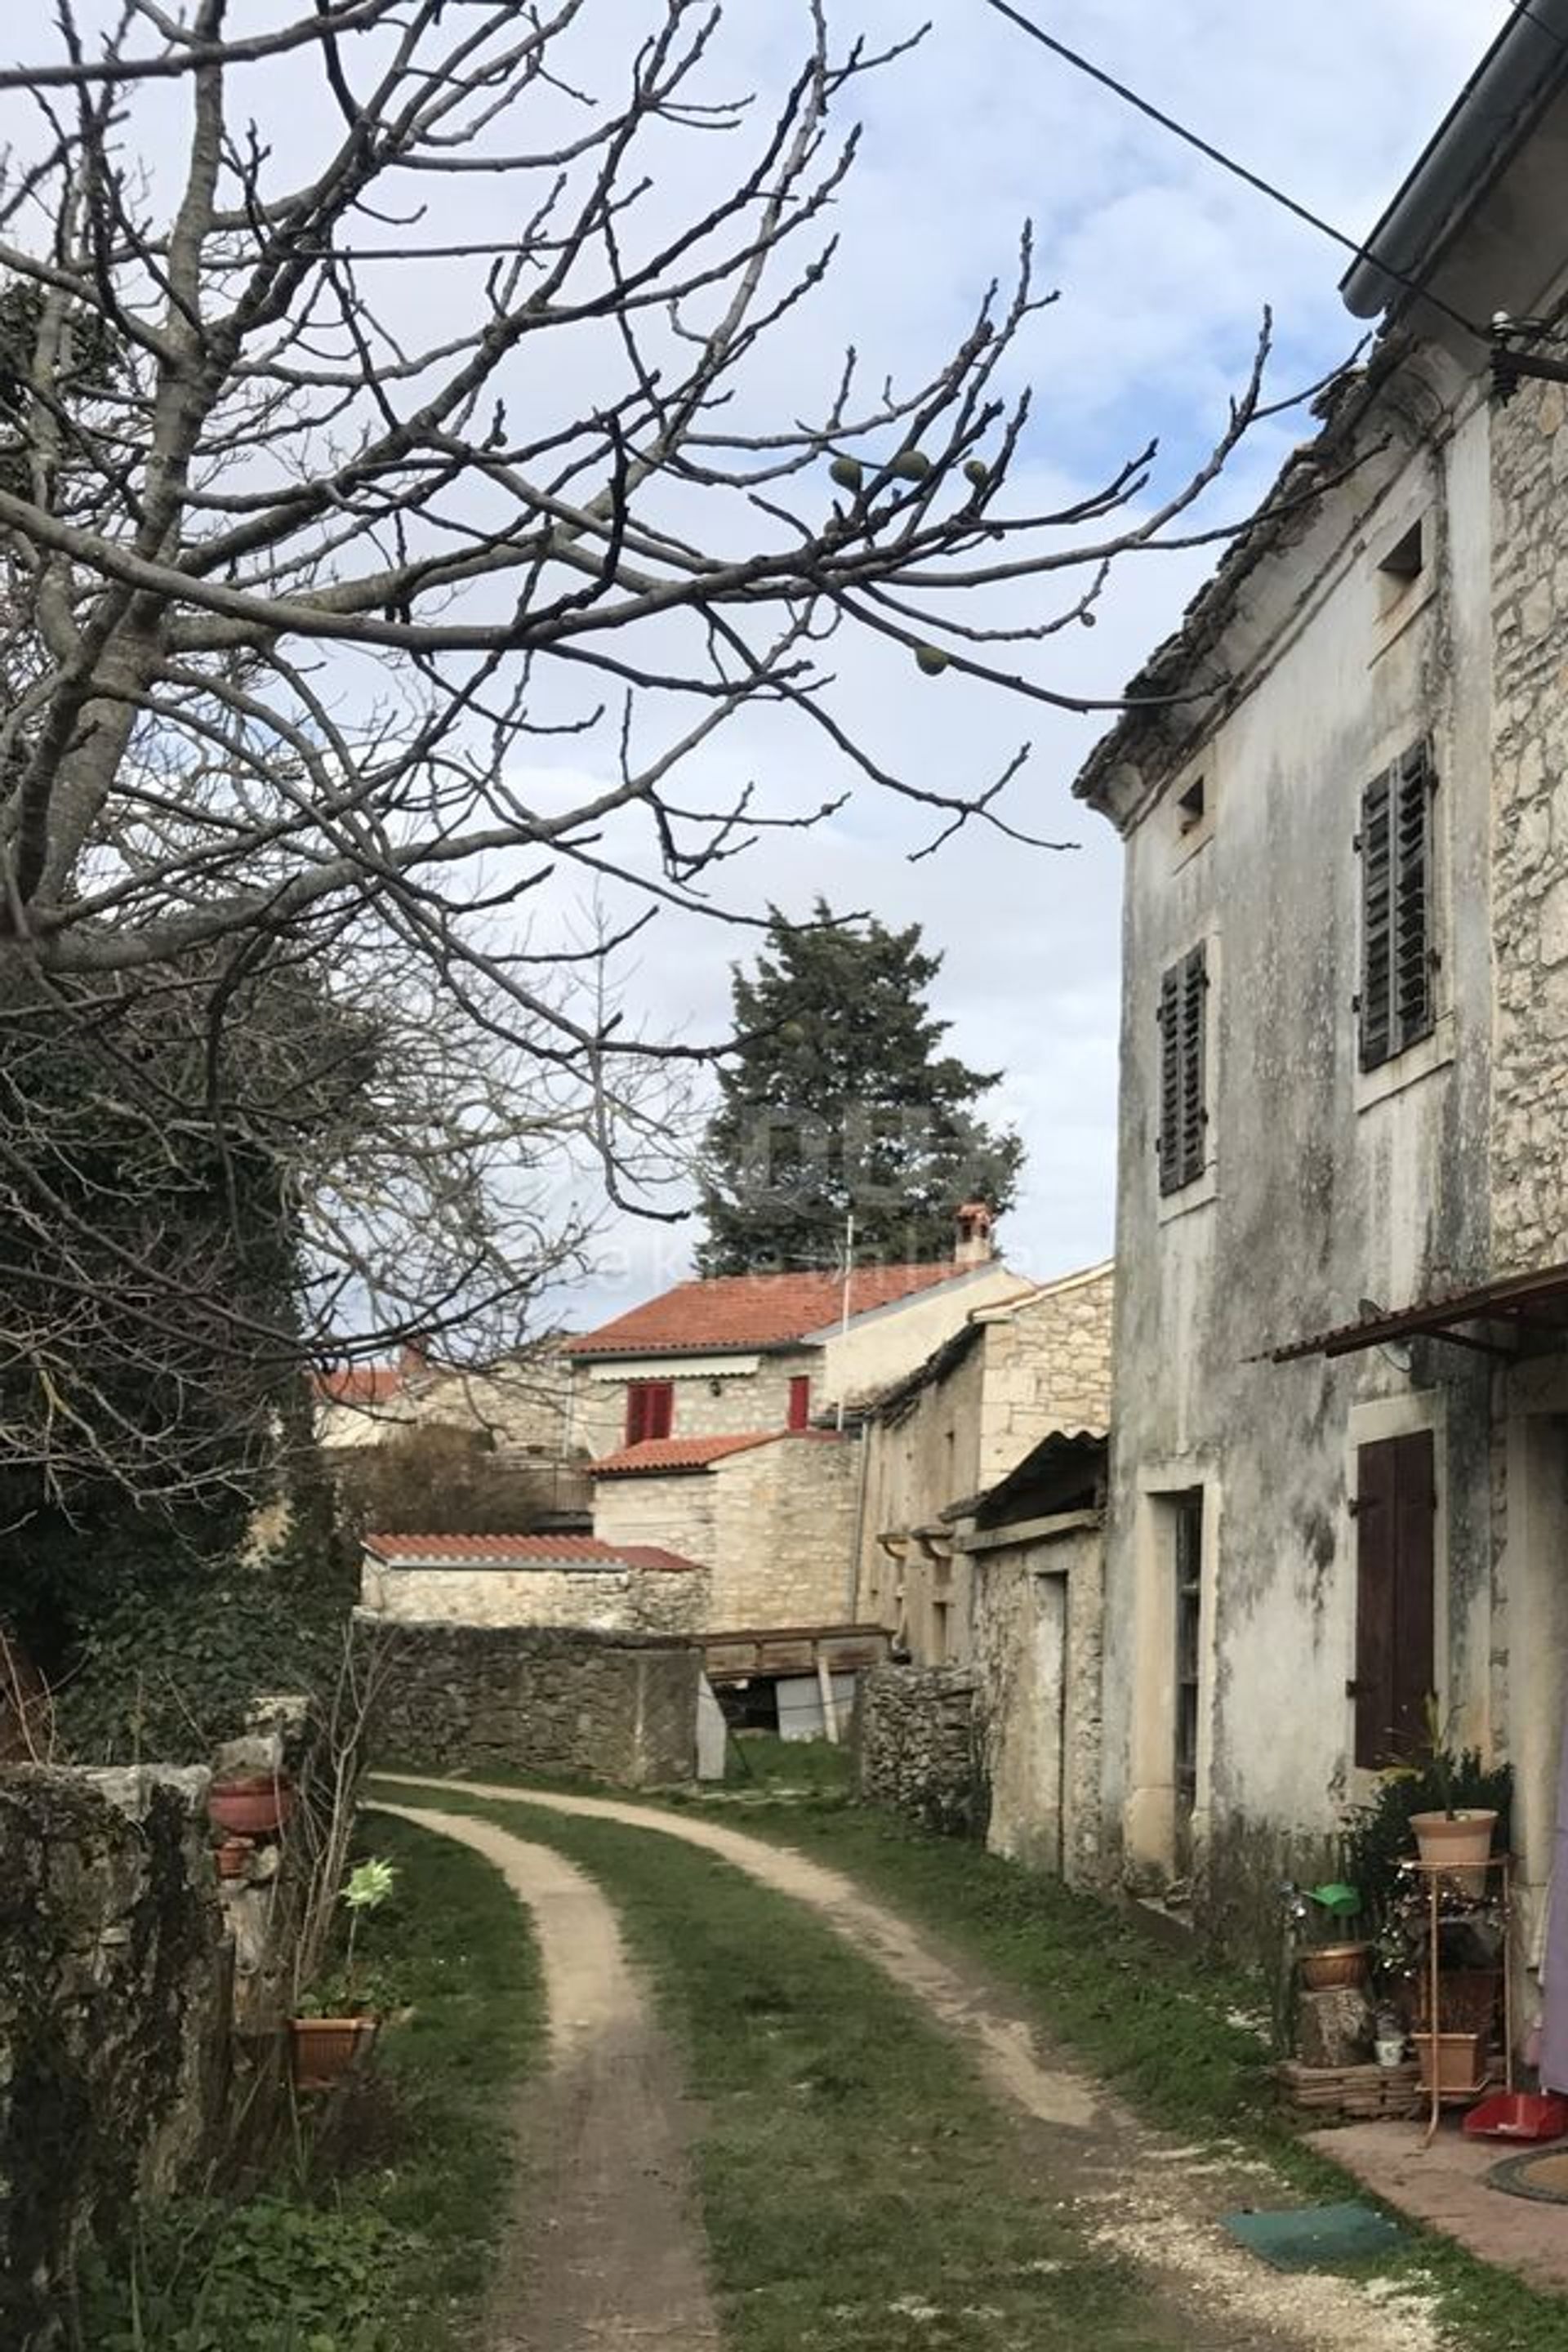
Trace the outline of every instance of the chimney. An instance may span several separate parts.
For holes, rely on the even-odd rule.
[[[955,1233],[953,1261],[956,1265],[966,1267],[988,1263],[993,1257],[993,1214],[986,1202],[976,1200],[963,1203],[955,1213]]]

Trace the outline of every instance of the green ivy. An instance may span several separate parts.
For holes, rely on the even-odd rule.
[[[96,2268],[86,2284],[81,2310],[81,2341],[98,2352],[383,2352],[388,2338],[375,2319],[381,2273],[393,2249],[394,2231],[376,2214],[305,2206],[279,2197],[259,2197],[237,2208],[186,2200],[160,2209],[142,2225],[130,2272]]]

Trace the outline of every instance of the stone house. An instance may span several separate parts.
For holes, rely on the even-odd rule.
[[[1105,1444],[1110,1402],[1113,1268],[1107,1264],[1063,1277],[1008,1304],[981,1308],[931,1358],[876,1398],[864,1415],[865,1469],[858,1520],[858,1617],[888,1628],[898,1665],[875,1677],[862,1744],[866,1786],[931,1819],[956,1820],[972,1802],[993,1850],[1079,1878],[1093,1875],[1098,1854],[1101,1538]]]
[[[1193,1885],[1200,1913],[1238,1938],[1272,1937],[1275,1884],[1293,1856],[1302,1864],[1410,1736],[1432,1689],[1461,1739],[1513,1763],[1527,1906],[1538,1908],[1551,1867],[1556,1761],[1568,1689],[1568,1171],[1561,1110],[1568,1056],[1568,436],[1562,383],[1533,379],[1526,336],[1514,397],[1498,396],[1485,321],[1558,318],[1568,289],[1568,4],[1515,14],[1342,283],[1350,310],[1382,324],[1367,362],[1319,401],[1320,427],[1131,690],[1139,698],[1089,758],[1075,790],[1118,827],[1126,849],[1112,1468],[1106,1564],[1103,1800],[1110,1864],[1143,1886]]]
[[[846,1276],[818,1272],[692,1280],[565,1344],[586,1397],[577,1425],[601,1425],[613,1414],[620,1439],[593,1463],[595,1534],[609,1543],[659,1544],[702,1562],[710,1571],[709,1633],[725,1636],[760,1630],[841,1629],[854,1623],[857,1590],[855,1542],[862,1453],[850,1424],[858,1401],[918,1364],[978,1311],[1031,1287],[991,1256],[988,1215],[976,1207],[963,1213],[952,1261],[856,1267]]]

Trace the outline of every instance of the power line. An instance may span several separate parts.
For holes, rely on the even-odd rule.
[[[1010,5],[1010,0],[985,0],[985,4],[1024,34],[1185,144],[1359,259],[1370,261],[1388,278],[1420,297],[1481,342],[1489,341],[1488,333],[1415,279],[1398,271],[1369,248],[1160,108]],[[1510,0],[1517,14],[1530,15],[1520,0]]]

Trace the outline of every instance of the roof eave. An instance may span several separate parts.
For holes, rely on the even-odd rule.
[[[1568,79],[1568,0],[1531,0],[1531,10],[1516,9],[1469,79],[1341,283],[1342,299],[1353,316],[1370,320],[1390,310],[1427,278],[1437,254],[1530,130],[1556,88]]]

